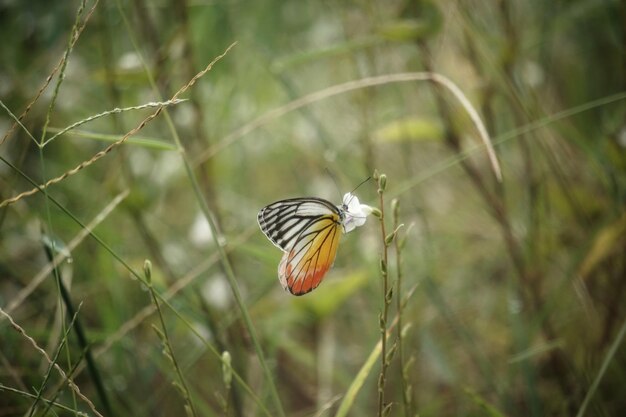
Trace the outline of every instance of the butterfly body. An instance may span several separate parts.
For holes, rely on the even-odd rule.
[[[283,288],[295,295],[303,295],[315,289],[320,283],[334,262],[340,238],[340,232],[346,221],[349,206],[344,202],[341,206],[337,206],[326,200],[314,197],[307,197],[282,200],[269,205],[260,210],[257,217],[260,228],[270,241],[284,252],[278,268],[278,276]]]

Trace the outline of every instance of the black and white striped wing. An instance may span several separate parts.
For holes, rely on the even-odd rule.
[[[263,208],[258,214],[258,222],[261,229],[271,242],[284,251],[288,251],[292,249],[302,232],[320,220],[328,219],[337,223],[341,221],[341,217],[339,209],[329,201],[318,198],[311,197],[307,198],[297,198],[278,201]]]

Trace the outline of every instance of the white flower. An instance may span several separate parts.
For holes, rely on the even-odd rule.
[[[356,228],[365,224],[367,216],[372,213],[373,209],[369,206],[364,204],[360,204],[358,198],[350,193],[346,193],[343,198],[343,204],[340,208],[344,211],[344,219],[343,221],[344,233],[348,233]]]

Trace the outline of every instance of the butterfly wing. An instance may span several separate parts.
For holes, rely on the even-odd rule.
[[[321,282],[327,272],[334,263],[340,236],[340,224],[329,218],[325,218],[316,222],[302,232],[292,249],[284,253],[279,266],[278,272],[281,285],[295,295],[303,295],[316,288]]]
[[[281,285],[295,295],[302,295],[309,292],[318,286],[329,269],[333,265],[340,237],[341,213],[338,208],[326,200],[314,198],[284,200],[271,204],[260,211],[258,217],[260,227],[266,236],[278,247],[285,252],[279,265],[278,272]]]

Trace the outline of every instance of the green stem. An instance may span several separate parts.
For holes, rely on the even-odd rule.
[[[65,330],[63,336],[55,354],[52,359],[52,363],[47,368],[46,373],[40,386],[36,391],[37,393],[37,397],[30,407],[29,417],[33,415],[37,409],[37,404],[40,400],[44,401],[43,393],[51,377],[52,371],[55,368],[53,364],[57,364],[60,353],[61,354],[62,350],[66,348],[70,331],[74,328],[74,324],[78,316],[82,303],[80,303],[74,316]],[[52,406],[52,402],[55,401],[60,393],[60,389],[57,389],[53,398],[49,399],[46,408],[41,412],[40,416],[45,417]],[[82,361],[84,354],[81,354],[75,362],[72,369],[67,374],[67,378],[74,378],[74,372],[76,368]],[[75,402],[75,410],[77,406]]]
[[[386,372],[388,364],[387,351],[387,322],[389,306],[391,299],[389,292],[388,271],[387,272],[388,262],[388,246],[384,218],[384,200],[383,196],[386,180],[384,175],[375,176],[376,180],[377,178],[379,199],[380,215],[381,235],[383,246],[381,265],[382,286],[383,304],[379,322],[381,335],[381,368],[378,383],[378,417],[383,417],[383,413],[385,409],[384,389],[386,380]]]
[[[244,322],[249,333],[262,368],[266,377],[269,389],[275,403],[277,411],[279,416],[285,417],[284,411],[270,370],[266,362],[262,348],[248,312],[240,293],[234,271],[224,248],[225,244],[222,242],[211,212],[200,190],[197,180],[183,151],[183,159],[186,172],[192,185],[201,209],[209,224],[214,241],[226,276],[228,280],[234,297],[244,320]],[[182,145],[175,136],[178,145],[183,150]]]
[[[75,409],[68,407],[61,403],[56,402],[42,397],[38,394],[32,394],[0,383],[0,391],[4,391],[14,393],[22,396],[26,398],[34,399],[39,399],[49,405],[79,416],[87,416],[86,413],[79,412]]]
[[[71,328],[73,328],[75,332],[79,346],[85,352],[84,356],[88,371],[94,383],[95,389],[105,410],[105,413],[111,415],[112,411],[100,373],[92,354],[91,347],[82,324],[82,321],[78,319],[77,312],[72,301],[69,291],[64,283],[58,266],[53,266],[53,274],[63,301],[67,310],[67,315],[72,318]],[[53,237],[50,235],[50,246],[44,244],[44,249],[49,262],[54,265],[54,257],[52,245],[54,245]]]
[[[153,287],[151,277],[151,268],[150,263],[146,261],[144,268],[150,294],[158,315],[162,334],[162,342],[167,352],[167,356],[171,362],[174,368],[180,383],[180,388],[186,404],[188,405],[190,414],[194,417],[198,417],[197,416],[190,393],[172,347],[170,341],[167,329],[156,293]]]
[[[403,346],[403,304],[401,295],[402,283],[402,267],[401,269],[402,258],[401,254],[402,250],[402,245],[397,236],[394,240],[394,246],[396,254],[396,272],[397,276],[396,287],[396,305],[398,321],[397,328],[397,338],[399,361],[401,376],[402,397],[405,417],[410,417],[412,413],[410,394],[410,385],[408,381],[408,376],[405,367],[405,360]],[[399,223],[399,202],[395,198],[392,202],[392,208],[393,226],[396,233],[401,226]]]
[[[40,144],[43,145],[45,139],[48,126],[50,122],[51,114],[55,106],[61,85],[65,78],[65,70],[76,39],[79,35],[81,30],[80,25],[80,18],[86,6],[86,0],[83,0],[80,5],[77,11],[74,23],[69,41],[63,57],[60,71],[48,109],[42,131]]]

